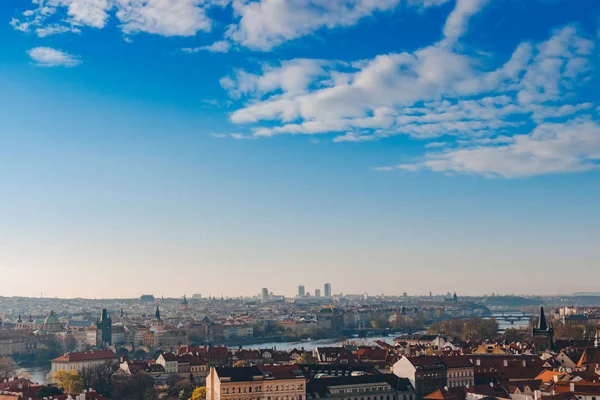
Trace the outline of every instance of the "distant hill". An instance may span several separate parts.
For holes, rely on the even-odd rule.
[[[531,298],[516,296],[506,295],[508,296],[494,296],[485,298],[482,302],[487,306],[491,306],[500,307],[504,306],[507,307],[512,307],[535,306],[540,305],[544,303],[540,298],[535,297]]]

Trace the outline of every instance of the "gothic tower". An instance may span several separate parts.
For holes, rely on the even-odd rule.
[[[543,305],[540,309],[540,314],[537,327],[533,329],[533,334],[536,344],[539,344],[540,350],[553,350],[554,346],[553,337],[554,333],[552,324],[547,323],[545,315]]]

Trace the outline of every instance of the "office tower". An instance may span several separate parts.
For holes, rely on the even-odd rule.
[[[324,286],[324,296],[327,297],[331,297],[331,284],[329,283],[325,283]]]
[[[268,302],[269,298],[269,292],[267,288],[263,288],[261,294],[261,298],[262,302]]]
[[[299,285],[301,286],[298,286],[298,297],[304,297],[305,295],[305,287],[303,285]]]
[[[315,297],[321,297],[321,290],[319,289],[315,289]]]

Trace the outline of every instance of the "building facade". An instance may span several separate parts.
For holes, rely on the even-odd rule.
[[[53,374],[60,370],[82,372],[82,370],[97,367],[108,363],[113,364],[117,364],[118,360],[115,353],[111,350],[95,350],[97,351],[77,352],[68,353],[53,360],[51,364],[51,372]]]
[[[407,378],[415,389],[416,399],[420,400],[425,396],[441,388],[447,386],[447,368],[443,361],[438,357],[432,356],[420,356],[418,357],[403,357],[393,365],[393,373],[397,376],[403,378]]]
[[[207,392],[207,400],[306,400],[306,379],[297,366],[266,366],[264,367],[220,368],[211,368],[206,382]]]

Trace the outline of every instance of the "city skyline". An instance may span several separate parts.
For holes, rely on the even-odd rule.
[[[144,292],[174,297],[184,293],[256,295],[263,287],[292,297],[301,283],[309,293],[331,281],[334,293],[444,293],[449,289],[463,295],[504,292],[548,294],[596,291],[594,279],[570,279],[593,275],[600,259],[600,104],[599,100],[600,3],[595,1],[535,0],[374,0],[206,1],[186,0],[158,1],[74,0],[7,0],[0,3],[0,221],[0,271],[9,283],[0,288],[2,296],[135,297]]]

